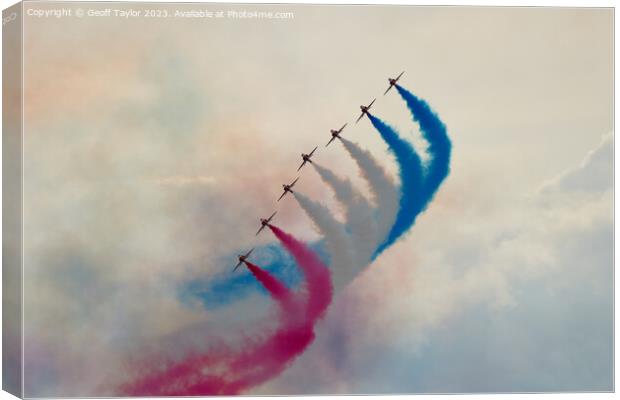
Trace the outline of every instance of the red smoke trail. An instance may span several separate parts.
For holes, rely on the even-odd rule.
[[[196,369],[208,366],[212,367],[223,363],[227,364],[232,363],[231,350],[220,347],[217,351],[213,350],[204,355],[189,357],[182,362],[167,368],[164,372],[153,374],[131,384],[131,387],[125,388],[124,392],[130,395],[153,394],[166,394],[173,393],[179,395],[183,394],[187,395],[207,393],[221,393],[228,385],[226,381],[215,376],[204,377],[201,381],[190,388],[184,388],[188,383],[196,380]],[[269,292],[273,298],[277,300],[282,310],[288,314],[294,312],[294,303],[291,291],[282,283],[270,274],[254,264],[246,262],[248,268],[256,278]]]
[[[290,318],[285,325],[262,346],[255,351],[238,358],[233,364],[232,371],[252,371],[231,385],[228,393],[235,394],[264,382],[280,374],[297,355],[301,354],[314,339],[314,324],[325,312],[332,300],[333,292],[330,271],[313,251],[304,244],[275,226],[268,225],[287,250],[292,254],[305,276],[308,295],[304,311],[297,307],[294,314],[286,314]],[[205,393],[201,383],[184,393],[188,395],[197,395]],[[264,278],[255,275],[262,284],[266,285]],[[252,369],[252,365],[262,364],[263,368]],[[250,267],[259,268],[250,263],[246,263],[252,272]],[[270,278],[277,282],[276,278]]]
[[[302,242],[275,226],[269,224],[268,226],[283,245],[293,256],[305,275],[309,296],[306,310],[309,320],[314,322],[322,316],[331,302],[333,294],[331,276],[328,268],[323,264],[318,255]]]
[[[305,310],[297,309],[293,319],[289,320],[288,329],[283,329],[276,333],[259,351],[244,358],[238,359],[235,364],[235,368],[250,369],[251,364],[259,360],[270,360],[271,366],[255,372],[231,387],[233,393],[238,393],[247,388],[254,386],[280,374],[296,356],[302,353],[311,343],[314,339],[314,326],[317,320],[322,317],[332,300],[333,292],[330,271],[322,262],[315,252],[291,235],[270,224],[268,226],[287,250],[295,259],[305,277],[308,295],[305,306]]]
[[[270,274],[254,264],[246,262],[247,267],[278,303],[281,309],[279,328],[266,340],[248,345],[241,351],[234,351],[225,346],[221,346],[204,354],[190,357],[159,372],[155,372],[130,384],[121,387],[121,392],[126,395],[152,395],[183,396],[221,394],[237,394],[279,375],[314,339],[314,324],[317,318],[322,315],[331,301],[331,282],[329,272],[312,251],[293,238],[278,230],[282,234],[291,238],[297,250],[293,255],[296,259],[301,255],[305,258],[299,263],[306,276],[308,288],[308,296],[304,305],[297,293],[293,293],[283,284]]]
[[[298,305],[295,301],[291,291],[283,283],[267,272],[251,262],[245,261],[245,263],[248,269],[263,286],[268,290],[270,294],[287,313],[295,312],[294,308]]]
[[[120,394],[124,396],[160,396],[173,395],[175,392],[175,387],[183,386],[183,381],[192,377],[196,370],[208,366],[212,367],[225,363],[231,350],[224,347],[220,347],[216,350],[212,350],[203,355],[194,355],[187,357],[181,362],[169,366],[167,360],[163,360],[152,357],[145,362],[135,363],[131,364],[132,369],[141,371],[142,376],[129,383],[125,383],[119,387]],[[209,383],[213,386],[223,387],[223,383],[216,384],[215,379]],[[163,364],[162,371],[157,371],[155,366]],[[219,393],[214,389],[211,393]]]

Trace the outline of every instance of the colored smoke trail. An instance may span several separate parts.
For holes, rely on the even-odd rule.
[[[231,274],[228,268],[210,276],[193,277],[180,283],[178,292],[180,301],[190,307],[197,299],[205,309],[210,310],[221,308],[247,296],[251,293],[258,293],[267,294],[261,284],[256,280],[252,274],[247,273]],[[257,247],[256,252],[261,254],[261,258],[265,260],[262,267],[268,271],[291,288],[297,287],[301,284],[302,276],[294,261],[275,238],[262,246]],[[321,254],[327,254],[325,249],[324,242],[318,242],[313,248]],[[226,263],[230,258],[224,257],[214,262]],[[237,254],[248,249],[238,249]]]
[[[345,226],[335,219],[330,210],[321,204],[312,200],[306,196],[298,192],[293,192],[294,196],[302,208],[309,217],[326,240],[326,246],[330,255],[330,265],[333,273],[334,287],[340,288],[354,278],[357,272],[355,254],[351,238],[346,231]]]
[[[337,176],[330,170],[316,163],[312,164],[324,182],[328,184],[334,192],[338,200],[345,209],[346,219],[346,224],[349,229],[354,249],[354,253],[358,266],[366,265],[372,255],[378,244],[379,238],[377,234],[377,222],[375,216],[375,210],[371,203],[353,186],[350,180],[346,179],[342,179]]]
[[[296,311],[295,309],[297,305],[291,291],[282,282],[266,271],[251,262],[245,261],[245,264],[248,269],[278,303],[283,309],[283,313],[291,313]]]
[[[247,372],[243,375],[229,384],[227,392],[233,394],[238,394],[276,377],[284,371],[293,361],[298,356],[311,344],[315,337],[313,324],[309,322],[305,324],[294,324],[279,330],[262,346],[254,352],[239,358],[231,365],[233,373],[240,370]],[[190,394],[195,395],[205,394],[200,384],[190,388]],[[300,316],[303,310],[299,310]]]
[[[142,375],[129,382],[122,384],[119,388],[119,396],[160,396],[181,394],[186,389],[187,381],[195,376],[197,370],[207,367],[214,368],[223,366],[225,367],[232,351],[228,347],[220,345],[204,354],[186,357],[183,361],[176,363],[167,359],[156,358],[152,356],[140,362],[132,362],[130,368],[131,372],[138,371]],[[225,385],[225,380],[214,377],[207,382],[213,387],[212,393],[221,393]]]
[[[295,315],[297,323],[293,322],[289,325],[289,329],[281,331],[270,339],[267,345],[261,348],[262,354],[259,358],[271,360],[273,367],[267,370],[271,372],[268,376],[265,371],[258,370],[251,373],[233,387],[235,393],[240,393],[240,387],[254,386],[258,383],[266,381],[280,373],[289,365],[293,358],[302,353],[314,340],[314,325],[325,313],[333,298],[333,291],[330,272],[317,255],[311,249],[291,235],[272,225],[267,225],[296,261],[303,273],[308,297],[304,309],[298,309]],[[234,366],[238,368],[249,367],[254,363],[257,355],[237,360]],[[299,323],[299,316],[303,322]]]
[[[377,249],[375,253],[375,257],[392,244],[413,225],[417,216],[425,203],[422,193],[423,174],[421,161],[419,156],[410,143],[400,138],[393,128],[372,114],[367,115],[375,128],[381,135],[383,139],[388,145],[391,152],[395,155],[398,165],[401,182],[399,208],[395,221],[386,239]]]
[[[428,151],[431,157],[431,161],[425,169],[425,180],[423,188],[425,198],[425,202],[424,206],[430,202],[439,187],[450,171],[450,167],[451,149],[452,145],[445,125],[438,116],[424,100],[419,98],[401,86],[397,84],[396,89],[406,103],[412,115],[414,121],[418,122],[422,135],[429,144]]]
[[[224,345],[219,345],[200,355],[187,357],[183,361],[171,364],[162,371],[151,372],[129,384],[123,385],[120,390],[123,395],[134,396],[154,395],[161,396],[227,395],[238,394],[279,375],[314,339],[314,323],[331,301],[331,295],[325,298],[326,289],[310,290],[302,296],[292,292],[282,283],[266,271],[254,264],[246,262],[247,267],[278,303],[280,307],[279,326],[274,333],[264,340],[246,340],[245,346],[239,351]],[[329,273],[326,269],[322,284],[331,287]],[[312,304],[312,309],[317,309],[316,304],[320,306],[312,315],[306,312]],[[159,366],[162,360],[151,360],[150,364]],[[316,285],[308,285],[310,289],[315,289]],[[313,272],[313,276],[322,272]]]
[[[333,289],[330,274],[328,267],[324,265],[316,253],[314,252],[302,242],[273,225],[268,225],[271,230],[274,234],[295,259],[304,274],[309,295],[306,311],[308,317],[313,323],[323,316],[333,297]]]
[[[266,271],[251,262],[245,261],[245,263],[248,269],[256,278],[268,291],[274,298],[281,302],[286,300],[290,298],[290,291],[283,283],[279,281],[273,276]]]
[[[399,201],[399,195],[397,187],[385,170],[373,156],[369,151],[363,149],[357,144],[345,138],[340,139],[347,151],[357,164],[362,176],[368,183],[376,205],[376,214],[377,236],[381,240],[387,237],[394,223],[398,211]],[[377,240],[376,247],[381,244]]]

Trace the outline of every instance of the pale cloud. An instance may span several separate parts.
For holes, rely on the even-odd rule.
[[[324,325],[318,343],[285,376],[257,390],[262,394],[277,391],[296,393],[337,393],[343,390],[352,393],[462,392],[612,390],[612,330],[613,206],[612,183],[591,187],[587,195],[581,189],[594,176],[611,173],[612,163],[591,168],[594,150],[587,155],[579,167],[568,169],[584,173],[563,173],[556,181],[562,182],[564,176],[571,176],[572,185],[553,194],[539,193],[526,201],[518,198],[486,217],[493,224],[479,223],[468,214],[453,216],[441,210],[430,210],[431,215],[423,216],[409,239],[396,245],[397,250],[384,255],[338,299]],[[602,144],[610,140],[604,135]]]
[[[227,326],[239,332],[269,313],[269,299],[258,294],[216,313],[178,299],[178,284],[193,278],[207,279],[229,272],[234,252],[273,241],[269,235],[254,237],[259,217],[273,213],[281,183],[292,180],[301,152],[328,139],[328,130],[356,117],[357,106],[385,89],[385,78],[405,68],[403,84],[427,99],[447,124],[454,144],[453,173],[408,237],[389,250],[343,292],[319,331],[319,341],[282,378],[259,389],[264,392],[413,391],[439,387],[476,390],[457,379],[467,376],[449,354],[427,358],[435,363],[456,365],[451,376],[437,368],[409,386],[408,367],[419,364],[438,336],[456,353],[482,344],[456,341],[452,331],[466,328],[464,321],[488,318],[511,330],[512,313],[525,303],[528,311],[514,320],[527,324],[527,317],[545,319],[527,299],[541,292],[532,282],[561,295],[584,296],[583,304],[552,302],[559,326],[569,328],[576,320],[592,327],[592,340],[604,338],[607,314],[591,313],[594,306],[607,304],[611,202],[609,186],[609,144],[604,143],[580,167],[567,169],[613,125],[611,110],[613,13],[607,10],[557,10],[544,15],[533,9],[429,8],[252,5],[258,9],[281,7],[296,12],[296,19],[275,24],[255,21],[216,24],[192,21],[166,26],[140,20],[130,24],[117,20],[27,20],[26,51],[25,221],[26,271],[27,395],[85,395],[118,376],[126,354],[148,345],[168,351],[202,342],[201,333],[219,337]],[[393,175],[397,167],[376,132],[365,121],[347,128],[346,137],[368,149]],[[366,191],[354,163],[337,143],[317,152],[317,160]],[[278,223],[306,240],[316,239],[311,223],[291,198],[278,203]],[[399,97],[392,93],[377,100],[376,111],[404,134],[417,134]],[[337,202],[316,174],[303,171],[299,189],[338,211]],[[581,336],[563,336],[560,345],[575,340],[594,364],[607,341],[598,347]],[[542,180],[566,170],[556,181],[559,193],[530,195]],[[525,363],[511,352],[501,361],[520,374]],[[540,351],[539,334],[530,329],[525,354]],[[579,304],[591,323],[571,313]],[[492,307],[491,314],[470,311],[480,305]],[[582,282],[592,293],[577,291],[575,282]],[[571,363],[561,357],[564,347],[558,346],[554,358]],[[509,339],[487,349],[510,347]],[[576,370],[558,369],[567,378]],[[606,386],[592,377],[590,385]],[[581,266],[591,264],[591,275]]]
[[[156,184],[165,186],[168,185],[174,186],[197,185],[211,185],[216,183],[216,179],[211,176],[186,176],[176,175],[178,176],[173,176],[158,178],[151,180]]]
[[[565,192],[597,192],[609,188],[613,185],[613,170],[608,167],[613,164],[614,159],[613,148],[613,138],[611,132],[601,138],[600,144],[590,152],[578,167],[570,169],[541,187],[542,192],[564,191]]]

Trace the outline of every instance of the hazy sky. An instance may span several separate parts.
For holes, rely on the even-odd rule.
[[[209,279],[231,268],[233,252],[274,240],[267,234],[256,239],[257,217],[271,214],[282,183],[293,179],[302,153],[320,145],[316,160],[364,188],[354,164],[340,145],[323,148],[331,129],[350,122],[345,135],[373,153],[393,173],[396,169],[392,156],[367,120],[352,126],[359,105],[379,96],[373,110],[422,150],[424,144],[403,103],[395,92],[382,97],[388,78],[406,70],[401,84],[428,101],[446,124],[453,144],[452,172],[411,233],[384,254],[339,295],[319,329],[317,341],[283,376],[256,389],[256,393],[363,393],[612,390],[612,320],[613,10],[607,9],[490,8],[179,4],[157,6],[168,11],[197,9],[293,12],[295,18],[282,20],[81,17],[25,17],[25,184],[26,396],[105,394],[126,354],[149,345],[174,351],[187,344],[174,339],[186,335],[201,338],[260,316],[270,301],[259,293],[216,312],[180,301],[179,286],[190,279]],[[318,237],[316,231],[294,200],[278,202],[278,224],[306,240]],[[338,211],[333,195],[310,168],[302,170],[298,190]],[[150,8],[146,5],[65,4],[67,9]],[[50,10],[61,5],[27,2],[24,9]]]

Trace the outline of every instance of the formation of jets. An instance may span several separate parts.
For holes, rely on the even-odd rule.
[[[306,163],[313,163],[312,158],[318,147],[317,145],[309,154],[301,153],[302,162],[296,171],[300,171]],[[329,146],[336,138],[340,139],[341,138],[340,134],[348,124],[346,123],[339,129],[330,129],[331,137],[325,147]],[[283,192],[277,200],[279,202],[288,193],[294,193],[292,189],[299,178],[298,176],[291,184],[282,184]],[[267,218],[260,218],[260,226],[255,236],[259,235],[265,227],[269,225],[272,220],[277,213],[277,211]],[[363,105],[360,106],[361,113],[355,123],[357,124],[362,119],[364,115],[369,115],[369,111],[376,100],[375,97],[367,106]],[[233,273],[240,266],[245,263],[254,249],[254,247],[245,254],[237,256],[238,262],[234,268]],[[404,70],[395,78],[388,78],[389,86],[383,95],[387,94],[390,89],[395,86],[404,73]]]

